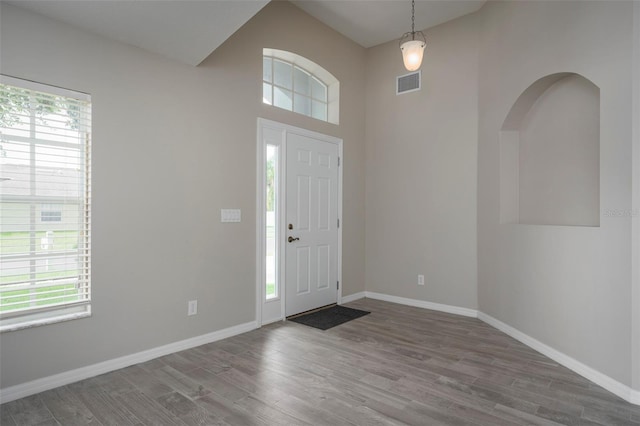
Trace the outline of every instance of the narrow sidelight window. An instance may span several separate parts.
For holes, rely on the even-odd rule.
[[[266,237],[266,281],[265,279],[266,286],[265,293],[267,301],[279,297],[278,268],[278,259],[279,255],[276,242],[278,241],[280,232],[279,228],[278,211],[279,188],[278,187],[278,155],[279,147],[274,145],[267,145],[266,150],[265,166],[266,174],[265,180],[266,184],[265,190],[266,194],[265,200],[266,212],[266,225],[265,229]]]

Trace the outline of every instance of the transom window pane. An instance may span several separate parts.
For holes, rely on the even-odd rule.
[[[309,79],[310,81],[310,75],[298,67],[294,67],[294,81],[295,91],[298,93],[309,96],[311,95],[311,89]]]
[[[292,65],[288,63],[278,60],[274,60],[274,84],[281,87],[288,89],[292,89]]]
[[[312,117],[321,120],[326,121],[327,119],[327,105],[328,104],[314,100],[312,102]]]
[[[270,83],[272,82],[272,59],[268,57],[263,57],[263,81]]]
[[[273,103],[272,89],[273,85],[263,82],[263,103],[270,105],[274,104]]]
[[[317,78],[313,77],[311,81],[312,93],[312,97],[315,99],[325,103],[327,102],[327,87],[320,81]]]
[[[295,93],[294,98],[294,112],[309,116],[311,116],[311,98]]]
[[[273,105],[285,109],[292,110],[292,92],[288,90],[278,87],[274,87],[274,101]]]

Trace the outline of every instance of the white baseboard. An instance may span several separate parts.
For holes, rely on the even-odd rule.
[[[253,321],[246,323],[161,346],[140,352],[72,370],[6,388],[0,390],[0,404],[8,402],[58,387],[123,368],[159,357],[220,340],[250,331],[257,328],[257,323]]]
[[[203,335],[180,341],[84,367],[76,369],[6,388],[0,390],[0,404],[11,401],[102,374],[166,355],[220,340],[250,331],[257,328],[257,323],[253,321]],[[555,349],[484,313],[471,309],[372,292],[359,292],[342,298],[342,303],[348,303],[365,297],[395,303],[470,317],[475,317],[510,336],[597,384],[630,403],[640,405],[640,391],[631,388]]]
[[[449,313],[469,317],[477,318],[478,314],[477,310],[455,306],[402,297],[367,291],[364,297],[395,303],[416,307]]]
[[[482,312],[476,310],[448,305],[366,291],[364,297],[416,307],[477,318],[550,358],[625,400],[633,404],[640,405],[640,390],[636,390],[612,378],[549,346],[502,322]],[[362,298],[362,292],[348,297],[354,297],[349,301]]]
[[[262,322],[261,326],[264,326],[281,321],[285,320],[284,319],[283,317],[277,317],[279,318],[272,319],[265,321]]]
[[[640,391],[635,390],[565,354],[506,324],[484,313],[479,312],[478,317],[480,320],[492,326],[537,351],[602,387],[623,399],[631,403],[640,405]]]
[[[365,293],[364,291],[346,296],[341,297],[341,304],[349,303],[366,297]]]

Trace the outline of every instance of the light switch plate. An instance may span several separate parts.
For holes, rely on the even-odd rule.
[[[188,301],[188,316],[192,316],[197,314],[197,300],[190,300],[192,301]]]
[[[221,209],[221,222],[241,222],[241,210],[239,209]]]

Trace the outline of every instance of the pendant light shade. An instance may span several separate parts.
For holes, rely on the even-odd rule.
[[[403,60],[405,68],[409,71],[415,71],[419,69],[421,65],[423,57],[424,49],[426,44],[421,40],[409,40],[403,43],[402,43],[400,47],[402,52]]]
[[[415,71],[419,69],[421,65],[426,44],[426,39],[424,35],[421,31],[415,31],[415,0],[412,0],[412,27],[410,32],[405,33],[401,38],[399,42],[405,68],[409,71]]]

